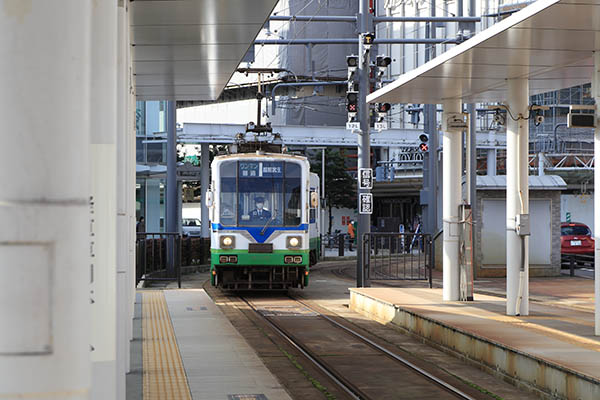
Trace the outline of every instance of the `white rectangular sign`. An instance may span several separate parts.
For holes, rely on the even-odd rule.
[[[375,122],[374,126],[374,130],[379,131],[387,130],[388,129],[388,125],[387,122]]]
[[[370,193],[360,193],[360,206],[359,213],[362,214],[372,214],[373,210],[373,195]]]
[[[359,181],[359,189],[366,189],[371,190],[373,187],[373,170],[370,168],[360,168],[358,177]]]
[[[360,130],[360,122],[347,122],[346,125],[346,129],[348,130],[352,130],[352,131],[356,130]]]

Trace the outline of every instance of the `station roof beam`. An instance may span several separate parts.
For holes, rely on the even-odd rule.
[[[278,0],[256,0],[250,1],[228,0],[164,0],[160,1],[138,0],[131,3],[131,20],[133,71],[135,76],[137,100],[215,100],[228,82],[275,6]]]

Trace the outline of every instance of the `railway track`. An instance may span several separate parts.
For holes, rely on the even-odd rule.
[[[308,301],[290,297],[257,297],[240,297],[252,311],[261,316],[262,320],[287,343],[294,348],[337,386],[337,393],[344,393],[347,399],[474,399],[490,399],[487,395],[446,374],[441,374],[432,367],[399,354],[369,338],[354,327],[338,318],[327,315],[328,311]]]

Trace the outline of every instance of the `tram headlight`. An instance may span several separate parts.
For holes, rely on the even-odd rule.
[[[299,264],[303,263],[302,262],[302,256],[294,256],[294,263]]]
[[[220,239],[221,248],[233,248],[235,244],[235,238],[232,236],[221,236]]]
[[[287,237],[287,243],[286,247],[289,249],[296,249],[301,247],[302,243],[302,238],[298,236],[291,236]]]

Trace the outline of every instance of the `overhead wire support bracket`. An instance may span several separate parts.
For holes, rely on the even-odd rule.
[[[309,16],[305,15],[299,16],[295,15],[291,16],[276,15],[269,17],[269,21],[288,21],[311,22],[357,22],[357,16]]]
[[[393,17],[395,16],[381,16],[372,18],[374,23],[387,22],[480,22],[482,18],[478,17],[465,17],[439,16],[441,17],[433,16],[429,17],[425,16]]]
[[[482,17],[474,17],[432,16],[433,17],[421,16],[398,17],[390,16],[381,16],[372,18],[374,23],[387,22],[466,22],[480,22]],[[310,22],[357,22],[357,16],[312,16],[304,15],[300,16],[296,15],[275,15],[268,18],[271,21],[287,21]]]
[[[319,39],[315,38],[313,39],[261,39],[254,42],[255,45],[317,45],[344,44],[358,44],[360,40],[353,38],[335,38]],[[375,39],[373,43],[376,44],[460,44],[467,38],[450,38],[446,39],[442,38],[426,38],[416,39],[412,38],[400,39]]]

